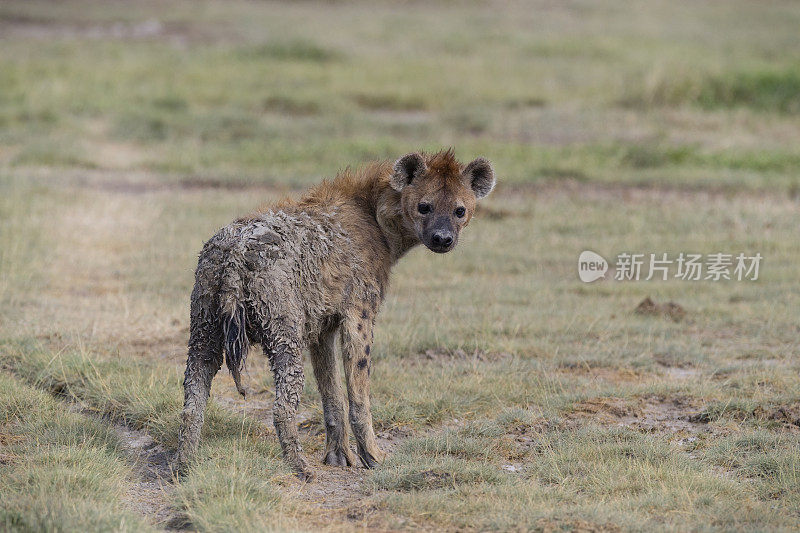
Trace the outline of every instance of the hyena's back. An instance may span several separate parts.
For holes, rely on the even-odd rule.
[[[349,275],[330,276],[329,264],[342,264],[330,256],[347,256],[350,242],[331,213],[294,210],[277,210],[237,221],[223,228],[205,244],[199,258],[192,301],[193,313],[213,315],[222,327],[227,363],[237,382],[250,342],[264,343],[267,349],[269,343],[288,339],[304,344],[317,336],[326,318],[339,311],[346,286],[352,285],[357,269],[351,259],[345,263],[354,266]]]

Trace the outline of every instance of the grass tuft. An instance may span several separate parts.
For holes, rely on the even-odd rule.
[[[319,63],[325,63],[340,59],[342,54],[332,49],[323,47],[309,40],[298,39],[284,42],[271,42],[258,45],[238,48],[238,56],[248,60],[261,60],[268,59],[284,61],[293,61]]]
[[[0,507],[0,528],[6,530],[38,531],[119,530],[149,531],[150,527],[123,504],[122,500],[131,471],[120,452],[120,446],[114,433],[104,424],[76,413],[65,411],[57,401],[47,394],[22,383],[7,374],[0,373],[0,489],[4,499]]]
[[[725,108],[746,107],[757,110],[777,113],[800,114],[800,70],[796,67],[788,70],[772,71],[738,72],[728,73],[708,79],[697,97],[697,102],[704,107],[713,108],[721,107]]]

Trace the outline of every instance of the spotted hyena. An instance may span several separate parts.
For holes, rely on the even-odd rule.
[[[496,184],[493,170],[487,159],[479,158],[463,167],[449,150],[433,154],[411,153],[391,162],[375,163],[358,172],[346,171],[308,191],[299,201],[285,201],[224,227],[206,243],[200,254],[191,301],[191,320],[178,463],[184,467],[197,448],[211,381],[222,365],[223,355],[240,393],[245,394],[240,377],[250,345],[259,343],[270,362],[275,381],[274,424],[285,458],[303,480],[311,477],[300,448],[295,417],[304,383],[302,352],[308,348],[322,400],[327,438],[323,461],[329,465],[374,467],[386,457],[375,441],[370,408],[370,378],[374,321],[388,285],[390,269],[407,251],[421,242],[434,253],[446,253],[456,246],[460,232],[472,218],[477,200],[488,195]],[[349,409],[345,408],[334,347],[336,335],[340,335]],[[346,412],[357,444],[357,454],[350,449]]]

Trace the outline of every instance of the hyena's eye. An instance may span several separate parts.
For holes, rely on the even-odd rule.
[[[426,214],[430,212],[431,210],[431,205],[423,202],[418,204],[418,212],[421,214]]]
[[[459,218],[463,218],[465,215],[465,211],[466,213],[465,207],[462,206],[455,209],[454,214]]]

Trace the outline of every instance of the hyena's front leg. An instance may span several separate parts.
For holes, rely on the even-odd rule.
[[[326,429],[326,445],[323,460],[324,464],[339,466],[354,466],[359,462],[349,447],[349,439],[348,428],[345,418],[345,410],[343,396],[334,346],[335,342],[336,328],[328,328],[321,335],[318,343],[311,346],[310,353],[315,376],[322,400],[325,425]]]
[[[373,468],[383,461],[386,455],[378,446],[375,438],[370,407],[370,392],[371,352],[373,319],[367,309],[355,309],[352,316],[347,317],[342,327],[342,352],[349,399],[349,417],[352,429],[357,442],[358,454],[366,468]]]
[[[283,452],[284,458],[295,471],[302,481],[310,481],[313,477],[302,455],[302,449],[300,445],[296,420],[296,414],[304,384],[304,374],[300,346],[293,341],[281,340],[265,350],[269,356],[275,380],[275,399],[273,407],[273,416],[275,429]]]

